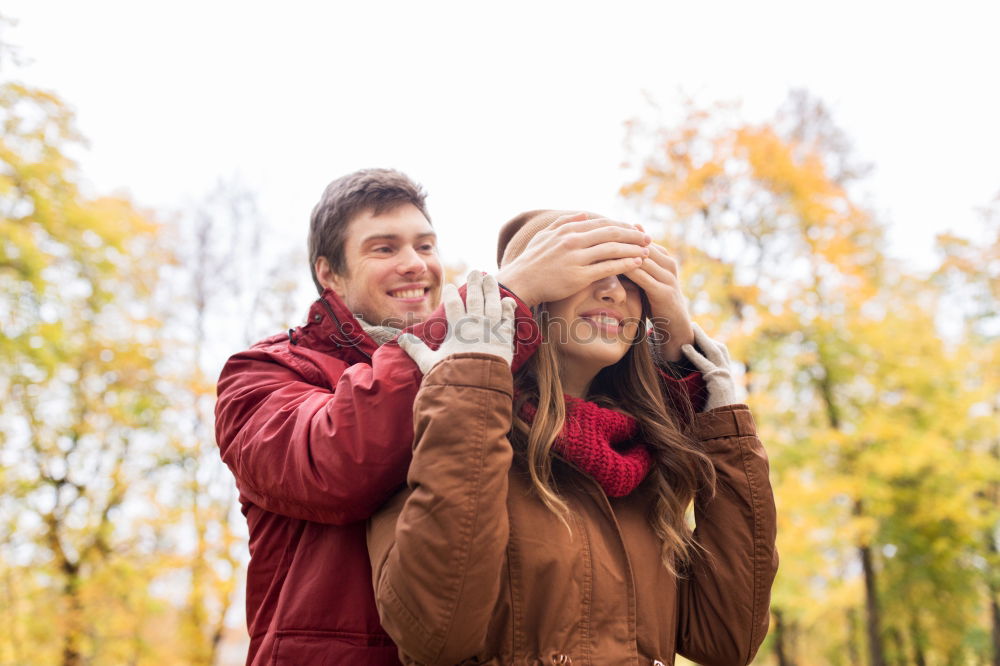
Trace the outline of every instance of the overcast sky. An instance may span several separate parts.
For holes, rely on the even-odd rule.
[[[173,209],[204,195],[218,179],[237,176],[256,193],[273,230],[273,247],[304,243],[309,212],[328,181],[357,167],[399,167],[428,188],[430,208],[446,259],[492,270],[496,230],[520,210],[541,207],[580,208],[629,218],[616,193],[624,178],[624,121],[646,111],[645,92],[669,108],[680,88],[705,100],[742,99],[748,118],[771,114],[792,87],[805,87],[828,103],[860,155],[877,167],[869,183],[873,203],[892,227],[893,253],[927,264],[934,234],[947,228],[971,233],[977,213],[1000,189],[1000,4],[993,2],[599,2],[390,2],[58,2],[7,0],[2,13],[18,24],[3,31],[2,40],[19,46],[27,62],[16,70],[5,64],[0,74],[57,91],[78,113],[79,126],[91,142],[81,164],[95,192],[126,190],[142,205]]]

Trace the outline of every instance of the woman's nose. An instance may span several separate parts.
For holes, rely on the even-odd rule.
[[[619,276],[613,275],[594,282],[595,294],[599,299],[611,302],[623,302],[626,297],[626,291]]]

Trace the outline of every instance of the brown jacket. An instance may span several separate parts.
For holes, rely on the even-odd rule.
[[[706,551],[683,580],[670,575],[660,563],[659,543],[646,519],[652,497],[645,484],[625,498],[609,500],[596,483],[563,461],[556,465],[557,485],[571,512],[572,534],[532,493],[528,474],[514,458],[506,436],[511,423],[512,375],[503,360],[479,354],[457,354],[436,365],[424,379],[414,406],[415,448],[406,488],[370,520],[368,538],[376,599],[383,626],[398,645],[404,664],[587,664],[600,665],[673,663],[675,651],[701,664],[749,664],[766,633],[771,582],[776,572],[775,513],[766,457],[747,406],[736,405],[697,415],[692,431],[715,462],[718,479],[716,496],[695,501],[696,537]]]

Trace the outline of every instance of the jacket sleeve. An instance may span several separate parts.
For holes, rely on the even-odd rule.
[[[708,396],[707,387],[700,371],[685,356],[675,362],[659,359],[659,355],[654,351],[654,358],[658,358],[657,365],[668,405],[676,413],[681,416],[686,425],[692,414],[700,412],[704,409]]]
[[[717,480],[715,496],[698,496],[695,501],[696,542],[705,550],[695,554],[687,576],[679,581],[678,651],[690,660],[709,666],[718,665],[749,664],[767,633],[771,585],[777,570],[778,558],[775,546],[776,518],[774,500],[769,480],[766,454],[757,436],[754,422],[747,405],[732,405],[696,415],[692,434],[700,440],[715,465]]]
[[[368,542],[376,600],[383,627],[404,654],[422,664],[455,664],[482,652],[499,590],[509,533],[506,501],[512,450],[506,436],[511,423],[512,379],[509,367],[500,359],[481,354],[457,354],[439,363],[428,373],[414,405],[415,439],[413,458],[407,479],[408,489],[389,502],[369,521]]]
[[[703,376],[700,371],[678,375],[659,367],[659,371],[667,405],[687,423],[688,413],[688,403],[692,414],[700,412],[704,409],[708,397],[707,388]]]
[[[252,350],[231,357],[220,376],[216,409],[216,434],[221,456],[233,472],[242,498],[268,511],[290,517],[331,524],[345,524],[367,519],[405,479],[412,435],[410,410],[419,382],[419,372],[399,348],[384,345],[373,354],[372,362],[350,365],[331,357],[329,366],[342,368],[338,378],[331,369],[332,390],[305,372],[313,368],[296,368],[296,361],[288,351]]]
[[[368,519],[405,481],[413,440],[412,403],[420,384],[420,371],[394,340],[375,351],[370,363],[359,362],[352,365],[331,357],[325,375],[279,346],[277,352],[253,349],[232,356],[220,375],[216,413],[216,437],[223,460],[233,472],[242,498],[266,510],[284,516],[330,524],[347,524]],[[538,346],[539,334],[529,309],[519,301],[516,314],[515,368],[527,361]],[[439,307],[427,321],[409,330],[435,348],[444,338],[448,328],[443,309]]]

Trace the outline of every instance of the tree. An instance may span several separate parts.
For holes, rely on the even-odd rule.
[[[941,292],[884,257],[884,228],[861,203],[860,184],[867,169],[854,158],[848,142],[820,101],[795,91],[774,118],[754,124],[742,120],[734,104],[703,109],[689,103],[681,119],[662,127],[631,123],[630,143],[654,147],[635,164],[635,178],[621,189],[680,259],[694,316],[725,337],[744,368],[745,383],[771,456],[779,507],[779,551],[784,555],[774,591],[775,627],[769,645],[784,665],[825,654],[830,663],[861,663],[864,651],[869,664],[952,657],[969,646],[978,600],[972,589],[977,551],[970,539],[976,524],[956,508],[984,482],[955,461],[969,462],[964,444],[976,426],[966,419],[979,396],[964,380],[966,349],[943,344],[935,327]]]
[[[288,252],[269,259],[264,256],[262,238],[266,229],[253,195],[236,180],[219,183],[194,209],[181,216],[173,230],[178,259],[169,272],[164,303],[176,349],[162,369],[170,384],[171,405],[163,415],[171,433],[169,454],[176,463],[170,482],[175,496],[169,518],[187,545],[175,551],[186,594],[179,620],[186,663],[214,665],[243,576],[247,555],[245,523],[239,514],[233,477],[220,459],[214,436],[215,381],[223,358],[269,334],[289,328],[295,314],[296,274],[307,276],[307,262],[300,252]]]
[[[982,396],[976,420],[980,426],[968,444],[983,456],[985,483],[972,507],[981,519],[981,536],[985,551],[981,566],[990,618],[990,639],[993,666],[1000,666],[1000,573],[1000,507],[1000,374],[995,370],[1000,364],[1000,193],[989,206],[982,211],[982,233],[980,239],[974,240],[948,233],[938,236],[938,247],[942,260],[935,274],[936,279],[953,297],[962,326],[960,335],[969,341],[970,355],[966,367],[967,381],[980,391]]]
[[[145,593],[124,587],[106,596],[97,592],[103,582],[132,580],[153,552],[141,530],[157,470],[157,425],[164,405],[154,366],[162,353],[155,334],[159,324],[145,302],[157,279],[156,265],[165,261],[155,243],[158,225],[122,198],[89,198],[81,192],[75,165],[67,152],[82,142],[73,125],[73,115],[56,95],[14,83],[0,85],[0,121],[4,130],[0,145],[0,309],[9,314],[0,323],[0,410],[3,414],[0,513],[7,529],[1,549],[7,597],[21,613],[12,619],[2,650],[13,662],[25,659],[42,662],[81,663],[97,652],[120,654],[143,649],[133,641],[155,605]]]
[[[0,87],[0,312],[0,503],[0,615],[8,629],[0,635],[0,663],[216,664],[223,633],[233,621],[248,548],[232,479],[219,457],[213,434],[214,384],[223,358],[262,336],[287,327],[300,309],[292,296],[308,269],[301,252],[264,252],[263,223],[253,196],[240,184],[223,183],[193,211],[164,224],[122,197],[89,197],[73,155],[84,146],[72,113],[57,95],[9,81]]]

